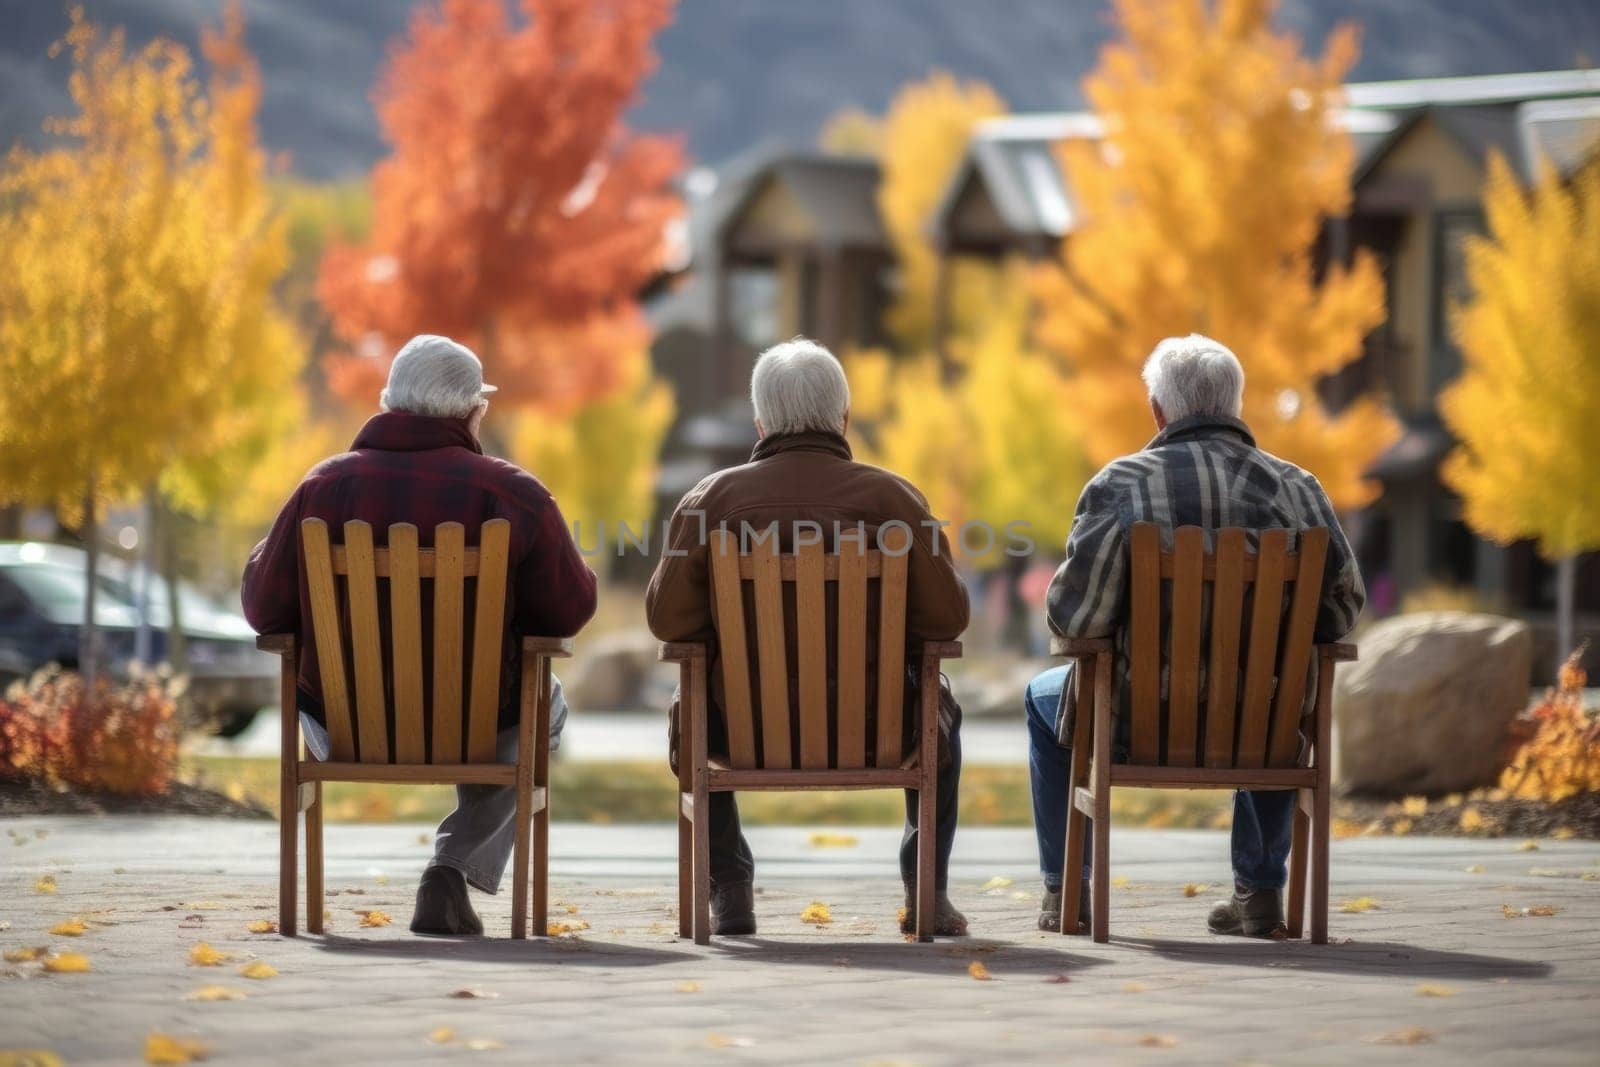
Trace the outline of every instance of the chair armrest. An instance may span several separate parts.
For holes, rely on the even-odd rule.
[[[1357,661],[1358,657],[1358,646],[1352,643],[1333,643],[1318,643],[1315,647],[1319,654],[1335,662]]]
[[[543,655],[555,658],[569,658],[573,653],[573,638],[534,636],[523,637],[522,647],[524,655]]]
[[[291,655],[295,652],[296,635],[291,633],[281,633],[277,634],[265,634],[257,636],[256,647],[260,650],[279,655]]]
[[[1112,638],[1074,638],[1052,635],[1050,641],[1050,655],[1055,656],[1077,657],[1093,655],[1114,650]]]
[[[941,659],[961,659],[963,649],[960,641],[924,641],[921,647],[921,654],[925,657]]]
[[[660,644],[658,652],[658,660],[664,662],[686,663],[695,658],[706,658],[708,645],[704,642],[667,642]]]

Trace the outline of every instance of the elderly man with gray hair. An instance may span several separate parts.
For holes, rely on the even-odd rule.
[[[722,683],[713,622],[707,530],[778,529],[780,550],[793,553],[799,530],[821,534],[825,551],[834,552],[860,529],[867,545],[877,544],[878,531],[895,523],[910,532],[905,638],[908,664],[925,641],[955,640],[968,622],[968,596],[953,564],[949,545],[920,491],[898,475],[854,460],[845,437],[851,398],[840,363],[822,346],[800,337],[762,352],[753,369],[751,392],[758,438],[749,463],[708,475],[683,498],[669,524],[666,547],[647,591],[647,618],[652,632],[662,641],[706,641],[711,649],[709,741],[713,755],[728,754],[721,706]],[[753,858],[741,831],[733,793],[715,792],[710,797],[710,871],[714,933],[722,936],[754,933]],[[942,688],[940,762],[936,809],[936,934],[964,935],[967,922],[944,892],[956,824],[960,753],[958,732],[960,709]],[[900,862],[908,905],[901,929],[911,932],[915,906],[917,804],[908,792]],[[914,729],[917,717],[914,668],[907,673],[905,727]],[[674,768],[678,757],[677,700],[669,711],[669,741]],[[867,663],[876,663],[876,628],[868,626]]]
[[[583,561],[552,496],[533,476],[511,463],[484,455],[478,434],[495,387],[484,384],[480,362],[469,349],[447,338],[426,334],[410,340],[395,356],[380,400],[382,411],[366,422],[348,452],[323,461],[306,475],[278,516],[268,536],[252,551],[244,572],[242,596],[245,615],[259,633],[298,633],[301,650],[298,691],[303,737],[314,758],[326,759],[329,751],[309,593],[300,577],[300,521],[318,517],[339,531],[347,520],[363,520],[382,532],[398,521],[416,525],[421,546],[430,548],[437,524],[462,522],[469,543],[476,544],[481,523],[498,517],[510,520],[511,603],[506,617],[499,715],[498,759],[515,760],[518,714],[516,683],[522,636],[574,636],[596,609],[596,578]],[[515,791],[510,787],[467,785],[457,787],[457,807],[439,826],[432,860],[422,877],[411,927],[414,932],[445,935],[480,934],[483,928],[471,905],[466,886],[495,893],[514,845]],[[554,748],[567,712],[558,681],[552,691],[551,730]],[[379,612],[386,617],[388,598],[380,596]]]
[[[1177,526],[1304,529],[1327,526],[1331,535],[1314,639],[1339,641],[1353,626],[1366,598],[1357,564],[1326,494],[1311,473],[1259,449],[1241,414],[1245,373],[1232,351],[1207,337],[1192,335],[1160,341],[1142,370],[1157,434],[1141,452],[1112,461],[1087,484],[1078,501],[1063,563],[1052,579],[1046,600],[1050,630],[1066,637],[1116,638],[1119,709],[1126,709],[1127,669],[1125,623],[1129,530],[1136,521],[1157,523],[1170,543],[1170,531]],[[1073,729],[1077,699],[1070,665],[1043,672],[1027,686],[1024,702],[1030,737],[1030,771],[1038,848],[1045,889],[1038,924],[1044,930],[1059,929]],[[1232,828],[1233,896],[1213,909],[1207,924],[1215,933],[1270,937],[1283,923],[1282,899],[1295,796],[1293,791],[1236,792]],[[1119,710],[1112,747],[1114,759],[1127,759],[1128,716]],[[1078,921],[1087,925],[1090,895],[1085,883]]]

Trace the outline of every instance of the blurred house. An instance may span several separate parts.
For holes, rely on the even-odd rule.
[[[1368,339],[1360,359],[1323,384],[1323,399],[1336,409],[1363,392],[1387,396],[1404,425],[1403,437],[1369,469],[1384,493],[1350,524],[1382,610],[1429,586],[1465,587],[1483,604],[1538,618],[1554,609],[1553,574],[1528,543],[1501,548],[1475,537],[1461,520],[1459,501],[1439,481],[1438,466],[1454,443],[1435,411],[1435,397],[1462,365],[1446,324],[1448,304],[1465,296],[1462,241],[1484,230],[1480,199],[1489,154],[1497,150],[1529,181],[1541,155],[1565,175],[1600,158],[1600,71],[1579,70],[1350,85],[1339,121],[1355,142],[1354,198],[1348,217],[1328,221],[1319,250],[1323,262],[1347,260],[1357,248],[1370,249],[1384,269],[1389,317]],[[800,331],[832,344],[872,344],[893,278],[892,261],[875,208],[876,166],[868,161],[814,154],[766,153],[734,167],[697,213],[705,218],[693,277],[662,308],[682,317],[691,302],[700,335],[686,348],[666,320],[657,365],[723,415],[749,418],[742,399],[751,354],[767,343]],[[1100,121],[1088,112],[1010,115],[981,124],[928,227],[946,257],[1051,256],[1079,222],[1078,208],[1056,147],[1063,140],[1100,138]],[[1581,616],[1600,617],[1600,555],[1579,562],[1577,607]],[[679,455],[707,432],[690,418]],[[717,457],[703,449],[690,463],[702,474]],[[725,461],[743,460],[743,445]]]

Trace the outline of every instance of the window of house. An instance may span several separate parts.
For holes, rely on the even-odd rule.
[[[759,349],[778,342],[778,316],[779,294],[777,272],[769,267],[739,267],[730,270],[728,280],[728,316],[733,333],[742,343]]]
[[[1453,335],[1452,326],[1453,311],[1472,294],[1467,280],[1465,248],[1469,239],[1484,234],[1484,223],[1481,213],[1475,210],[1441,212],[1436,218],[1433,343],[1431,347],[1428,378],[1430,393],[1436,394],[1461,373],[1462,357]]]

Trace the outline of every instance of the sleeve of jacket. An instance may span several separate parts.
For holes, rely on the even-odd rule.
[[[970,608],[968,591],[956,568],[948,539],[919,492],[915,496],[918,510],[911,523],[914,537],[908,566],[907,613],[907,635],[915,652],[915,642],[955,640],[963,633],[969,622]]]
[[[1127,566],[1126,533],[1117,496],[1103,473],[1093,478],[1080,495],[1066,546],[1066,558],[1051,580],[1046,597],[1048,623],[1052,632],[1065,637],[1109,637],[1115,632],[1125,587]]]
[[[656,638],[665,642],[707,640],[713,633],[707,537],[707,518],[702,506],[704,486],[696,486],[680,501],[669,521],[661,556],[648,584],[645,600],[647,625]]]
[[[298,534],[304,491],[303,486],[296,490],[282,508],[266,538],[256,545],[247,559],[242,578],[241,602],[245,619],[260,634],[296,633],[300,630],[299,605],[299,575],[300,553]]]
[[[1314,638],[1318,643],[1339,641],[1352,630],[1365,604],[1366,592],[1357,561],[1331,502],[1316,479],[1311,477],[1307,492],[1311,500],[1312,512],[1307,525],[1327,526],[1330,535]]]
[[[514,586],[514,624],[520,634],[532,636],[566,637],[575,636],[594,614],[597,600],[596,575],[586,564],[554,499],[541,488],[541,496],[534,507],[532,518],[533,534],[529,551],[518,567]]]

